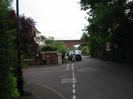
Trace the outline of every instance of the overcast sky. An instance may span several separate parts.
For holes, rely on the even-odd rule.
[[[80,5],[78,2],[81,0],[19,0],[20,15],[24,14],[25,16],[30,17],[34,19],[35,22],[36,20],[36,25],[37,29],[41,32],[41,34],[47,37],[49,36],[53,36],[56,39],[64,39],[68,40],[75,39],[80,39],[81,36],[83,32],[82,33],[82,29],[86,26],[87,22],[85,18],[84,17],[86,16],[85,12],[80,10]],[[13,6],[15,10],[15,1],[17,0],[14,0],[13,5]]]

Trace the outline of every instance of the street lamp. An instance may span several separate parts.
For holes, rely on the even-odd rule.
[[[21,38],[20,32],[20,28],[19,15],[19,0],[16,0],[16,12],[17,18],[16,16],[17,20],[17,59],[18,57],[16,70],[17,80],[17,84],[18,90],[21,96],[22,95],[24,94],[23,85],[23,77],[22,73],[21,60],[21,48],[20,44]]]

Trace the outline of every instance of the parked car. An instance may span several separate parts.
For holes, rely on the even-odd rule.
[[[73,53],[73,51],[69,51],[67,55],[69,60],[72,61]]]
[[[76,50],[74,51],[75,55],[76,61],[81,61],[82,59],[82,55],[80,50]]]

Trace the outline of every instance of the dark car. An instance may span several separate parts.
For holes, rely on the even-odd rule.
[[[68,54],[68,58],[71,62],[72,61],[73,53],[73,51],[69,51]]]

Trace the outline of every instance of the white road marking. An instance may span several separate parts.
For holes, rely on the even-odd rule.
[[[73,78],[75,76],[75,72],[73,70],[72,75]]]
[[[74,66],[72,62],[71,66],[71,70],[74,71]]]
[[[72,91],[74,95],[76,92],[76,90],[74,89]]]
[[[73,84],[73,88],[75,88],[75,84]]]
[[[65,78],[61,79],[61,84],[72,83],[74,84],[78,82],[77,81],[76,78]]]
[[[74,99],[76,99],[76,93],[75,84],[77,81],[76,80],[74,68],[74,64],[72,62],[71,64],[67,64],[66,71],[69,71],[71,68],[72,72],[72,78],[65,78],[61,80],[61,82],[62,84],[67,83],[72,83],[72,92],[73,96],[72,94],[73,98]]]
[[[76,99],[76,95],[73,95],[73,99]]]
[[[76,78],[72,78],[74,82],[75,80],[76,82]]]
[[[67,64],[66,72],[67,71],[69,71],[70,65],[71,64]]]
[[[75,84],[77,81],[76,80],[74,68],[74,64],[73,63],[71,64],[72,76],[73,82],[72,87],[73,99],[76,99],[76,93]]]
[[[73,78],[65,78],[61,79],[61,84],[72,83],[73,83]]]
[[[77,82],[75,77],[74,79],[73,77],[73,84],[75,84]]]

